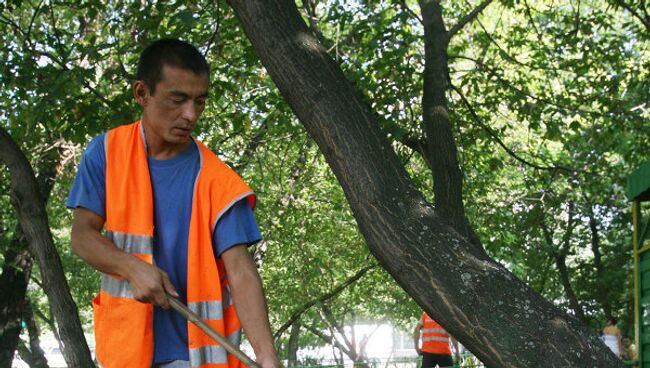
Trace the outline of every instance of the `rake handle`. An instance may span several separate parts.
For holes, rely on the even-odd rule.
[[[261,367],[227,339],[204,321],[184,304],[172,296],[167,294],[168,301],[174,310],[175,310],[188,320],[193,323],[209,336],[224,347],[227,351],[236,357],[250,368],[261,368]]]

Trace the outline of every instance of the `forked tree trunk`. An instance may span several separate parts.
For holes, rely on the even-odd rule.
[[[22,329],[22,322],[24,314],[29,311],[31,317],[31,308],[27,302],[26,294],[33,263],[31,255],[28,250],[27,241],[19,223],[14,230],[14,234],[4,254],[4,263],[0,277],[0,295],[4,296],[0,300],[0,368],[11,367],[14,354],[19,343],[19,336]],[[38,165],[38,174],[37,183],[42,200],[45,204],[49,197],[56,178],[57,170],[61,156],[58,150],[51,150],[43,156]],[[30,324],[28,319],[28,327],[30,331],[30,343],[37,340],[38,336],[32,336],[32,331],[37,331]],[[33,358],[34,364],[29,365],[33,367],[42,366],[39,359]]]
[[[40,193],[34,173],[26,157],[15,143],[7,131],[0,127],[0,160],[8,167],[11,179],[11,201],[16,211],[18,220],[28,241],[29,250],[40,267],[43,281],[44,291],[48,298],[53,316],[55,317],[64,346],[62,353],[68,366],[77,368],[94,367],[78,315],[77,307],[70,294],[69,287],[64,275],[60,258],[53,242],[49,227],[45,206]]]
[[[585,326],[545,300],[503,267],[478,250],[451,228],[438,216],[413,184],[381,130],[370,109],[346,79],[340,69],[309,31],[292,1],[253,0],[229,0],[262,62],[282,94],[322,151],[344,190],[355,217],[372,253],[404,289],[435,319],[490,367],[623,367],[622,362]]]

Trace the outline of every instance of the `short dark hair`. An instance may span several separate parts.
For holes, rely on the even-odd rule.
[[[209,75],[210,69],[205,57],[200,53],[196,47],[182,40],[167,38],[156,40],[145,48],[140,56],[138,64],[136,76],[137,80],[142,80],[150,90],[150,94],[154,94],[156,85],[162,78],[162,71],[164,65],[176,67],[183,69],[190,70],[196,74],[205,74]]]

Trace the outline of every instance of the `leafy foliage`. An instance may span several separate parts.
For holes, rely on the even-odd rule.
[[[649,94],[650,52],[644,27],[626,10],[600,0],[574,1],[496,1],[450,39],[448,48],[449,76],[448,104],[463,173],[466,212],[488,252],[547,298],[570,310],[554,257],[564,254],[572,287],[589,323],[597,329],[608,313],[623,317],[625,330],[632,334],[629,208],[624,194],[625,178],[650,153]],[[180,37],[198,45],[212,66],[210,100],[199,126],[199,137],[239,171],[259,193],[257,214],[266,242],[257,248],[274,328],[281,326],[299,307],[330,292],[357,271],[372,262],[335,177],[266,74],[226,2],[105,2],[91,1],[9,2],[0,6],[0,59],[4,68],[0,76],[0,124],[11,133],[35,166],[41,156],[57,147],[61,164],[48,207],[52,230],[84,322],[89,322],[90,298],[98,286],[96,274],[71,254],[68,245],[71,216],[64,203],[82,148],[91,136],[139,117],[130,89],[138,54],[144,45],[158,37]],[[425,161],[408,143],[422,138],[421,118],[422,74],[424,67],[423,28],[415,1],[306,1],[298,3],[305,19],[373,109],[417,186],[433,201],[433,179]],[[340,323],[356,319],[381,319],[408,328],[419,315],[418,308],[384,271],[375,268],[337,296],[304,312],[300,324],[326,330],[322,312],[325,305]],[[0,173],[0,250],[5,250],[15,224],[6,189],[7,172]],[[448,30],[478,4],[466,2],[444,2],[444,18]],[[563,239],[568,230],[568,205],[575,207],[575,226],[562,249]],[[30,289],[32,299],[42,298],[37,286]],[[304,333],[302,344],[316,342]],[[552,235],[545,237],[544,225]],[[602,256],[597,264],[595,250]]]

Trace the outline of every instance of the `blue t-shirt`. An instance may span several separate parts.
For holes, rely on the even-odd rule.
[[[194,183],[200,167],[200,157],[196,144],[190,144],[188,148],[176,157],[166,160],[155,160],[149,156],[148,160],[154,200],[154,263],[168,274],[182,301],[186,303],[187,257],[187,245]],[[83,207],[105,218],[105,200],[106,196],[105,175],[105,133],[92,139],[83,156],[66,204],[70,208]],[[154,363],[160,363],[176,360],[189,360],[187,329],[187,322],[178,312],[155,307],[153,321],[154,337]],[[244,199],[234,204],[219,220],[214,231],[213,238],[215,253],[218,257],[226,250],[235,245],[242,244],[251,245],[262,239],[249,202]]]

